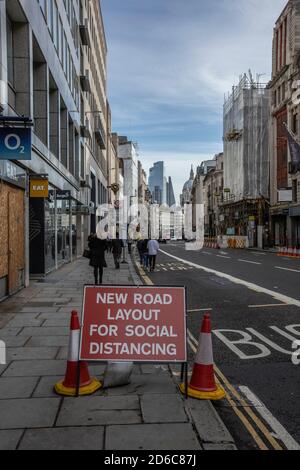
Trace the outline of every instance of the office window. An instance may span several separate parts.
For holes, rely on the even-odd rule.
[[[58,11],[56,1],[53,1],[53,42],[57,50],[58,50]]]
[[[47,5],[47,21],[49,30],[53,38],[53,0],[48,0]]]
[[[13,49],[13,31],[12,24],[9,18],[7,16],[7,51],[8,71],[8,81],[11,86],[14,86],[14,70]]]
[[[292,181],[293,197],[293,202],[297,202],[297,179],[296,179]]]
[[[46,8],[46,2],[47,4],[46,0],[39,0],[40,6],[42,11],[45,18],[45,20],[47,15]]]

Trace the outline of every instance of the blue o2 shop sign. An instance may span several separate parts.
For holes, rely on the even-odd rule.
[[[31,128],[22,128],[2,127],[0,130],[0,160],[31,160],[31,150],[32,132]]]

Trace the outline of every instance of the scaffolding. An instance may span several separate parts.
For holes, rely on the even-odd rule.
[[[229,191],[231,200],[235,202],[263,197],[268,197],[269,187],[269,179],[268,130],[269,108],[269,92],[264,84],[254,82],[250,71],[250,78],[245,74],[240,80],[238,86],[234,86],[232,92],[225,101],[224,106],[224,187]]]

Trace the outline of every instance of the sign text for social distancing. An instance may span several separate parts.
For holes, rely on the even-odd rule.
[[[186,330],[186,311],[185,288],[179,287],[117,287],[103,286],[97,287],[85,286],[80,349],[80,360],[95,361],[172,362],[182,363],[187,361]]]

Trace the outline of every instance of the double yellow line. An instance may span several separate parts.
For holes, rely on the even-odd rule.
[[[221,384],[226,392],[226,399],[234,412],[240,420],[255,442],[260,450],[283,450],[283,447],[279,445],[278,441],[273,437],[270,431],[259,417],[255,414],[253,410],[245,400],[229,381],[217,366],[214,366],[215,373],[217,382]],[[197,353],[198,341],[193,336],[189,329],[188,331],[188,343],[191,349],[195,354]],[[136,262],[136,266],[143,281],[147,285],[154,285],[143,269],[139,267]],[[266,444],[266,440],[269,444],[269,448]],[[258,430],[260,431],[261,435],[259,435]],[[266,438],[264,441],[262,437]]]
[[[235,413],[243,424],[254,440],[260,450],[269,450],[269,448],[260,436],[257,431],[258,428],[262,434],[271,446],[271,450],[283,450],[283,447],[280,446],[269,430],[259,417],[255,414],[253,410],[237,390],[232,385],[218,367],[215,364],[214,368],[217,381],[222,385],[226,392],[226,399]],[[198,343],[189,330],[188,331],[188,342],[193,352],[196,354]]]

